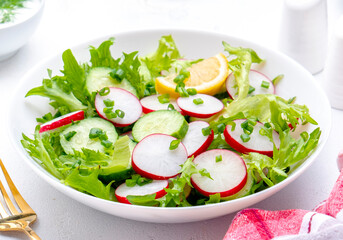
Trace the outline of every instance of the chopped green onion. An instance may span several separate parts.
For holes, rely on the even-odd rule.
[[[275,85],[279,83],[281,79],[282,80],[284,77],[284,75],[282,74],[277,76],[272,80],[273,85],[274,84]]]
[[[241,122],[241,126],[244,132],[245,133],[250,135],[253,131],[253,123],[249,120],[244,121],[242,124]]]
[[[105,107],[103,110],[103,111],[106,115],[106,113],[111,113],[113,109],[113,107]]]
[[[176,139],[176,140],[171,141],[170,145],[169,150],[175,150],[179,145],[181,141],[180,139]]]
[[[196,105],[199,105],[204,103],[204,101],[200,98],[195,98],[197,99],[193,99],[193,103]]]
[[[110,92],[110,91],[109,87],[105,87],[103,88],[98,92],[100,96],[105,96],[109,94]]]
[[[150,183],[154,180],[147,178],[141,177],[137,179],[136,184],[140,186],[142,186],[146,184]]]
[[[118,109],[116,111],[115,109],[115,114],[120,118],[124,118],[125,114],[125,112],[121,111],[123,110]]]
[[[205,136],[207,136],[211,134],[211,128],[209,127],[205,127],[207,128],[202,128],[202,134]]]
[[[191,95],[196,95],[197,94],[197,90],[194,88],[188,88],[187,91],[188,94]]]
[[[132,179],[126,179],[125,184],[126,182],[126,186],[130,187],[134,187],[136,184],[136,180]]]
[[[248,94],[250,94],[255,91],[255,88],[251,86],[249,86],[249,89]]]
[[[103,100],[103,102],[106,107],[113,107],[114,105],[114,101],[110,99],[107,99]]]
[[[110,76],[115,79],[119,81],[120,83],[125,77],[125,71],[123,69],[119,68],[118,69],[114,69],[111,73],[110,71]]]
[[[142,186],[146,184],[150,183],[154,180],[142,177],[138,174],[133,174],[131,179],[125,179],[127,180],[125,182],[126,186],[130,187],[134,187],[136,185]]]
[[[176,90],[175,88],[175,92],[179,93],[181,97],[189,97],[189,95],[187,91],[184,87],[180,86],[177,85]]]
[[[218,155],[218,157],[217,155],[215,161],[217,162],[221,162],[222,160],[222,155]]]
[[[117,117],[117,114],[116,113],[111,111],[112,112],[109,112],[105,113],[105,115],[108,119],[112,119]]]
[[[175,82],[173,83],[178,83],[182,82],[187,78],[183,75],[180,74],[176,76],[173,81]]]
[[[170,101],[170,95],[168,94],[163,94],[159,96],[158,97],[158,101],[162,104],[169,103]]]
[[[270,82],[264,81],[262,81],[261,86],[262,87],[268,89],[270,85]]]
[[[110,148],[113,144],[111,141],[107,140],[103,140],[101,141],[101,145],[102,145],[106,148]]]
[[[183,68],[180,71],[179,75],[178,75],[173,79],[174,83],[176,83],[177,84],[175,88],[175,92],[179,93],[181,97],[188,97],[189,95],[189,94],[185,88],[184,80],[188,78],[190,76],[190,72],[187,70]]]
[[[223,123],[219,123],[221,124],[217,125],[218,132],[219,132],[223,133],[226,127],[227,126]]]
[[[232,121],[231,121],[226,124],[231,126],[231,131],[234,131],[236,127],[236,123]]]
[[[103,132],[103,130],[99,128],[92,128],[91,130],[90,128],[89,138],[91,139],[98,138]]]
[[[241,140],[244,142],[248,142],[250,139],[250,135],[245,133],[241,134],[243,135],[240,135]]]
[[[72,137],[76,134],[76,131],[71,131],[66,134],[64,136],[67,141],[70,141]]]
[[[168,104],[167,110],[175,110],[175,109],[174,105],[170,103],[171,104]]]

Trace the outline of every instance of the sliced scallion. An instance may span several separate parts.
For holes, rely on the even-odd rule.
[[[197,99],[193,99],[193,103],[196,105],[199,105],[204,103],[204,101],[200,98],[195,98]]]

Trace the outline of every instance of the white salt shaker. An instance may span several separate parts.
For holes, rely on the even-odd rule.
[[[314,74],[318,73],[323,70],[326,58],[328,39],[328,28],[327,5],[327,0],[284,0],[279,37],[279,49],[302,65],[310,72]]]
[[[326,92],[332,107],[338,109],[343,110],[343,14],[338,20],[335,25],[332,35],[330,38],[330,43],[328,51],[328,55],[327,60],[324,71],[324,75],[323,86]]]

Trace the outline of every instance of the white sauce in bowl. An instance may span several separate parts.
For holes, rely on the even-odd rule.
[[[24,7],[13,10],[14,15],[12,16],[10,21],[4,23],[0,23],[0,24],[0,26],[5,25],[11,24],[24,21],[27,19],[28,19],[37,12],[40,7],[42,3],[41,0],[28,0],[22,3]],[[4,13],[5,15],[5,10],[1,9],[0,10],[0,22],[3,18]]]

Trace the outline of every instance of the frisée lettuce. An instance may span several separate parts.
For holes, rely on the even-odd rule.
[[[100,93],[105,95],[108,91],[108,86],[96,92],[87,88],[87,78],[94,69],[105,69],[105,77],[117,87],[130,85],[138,99],[155,94],[155,79],[166,73],[184,71],[202,59],[189,60],[183,59],[171,35],[161,37],[156,51],[143,56],[137,51],[126,53],[114,58],[111,51],[116,39],[111,38],[101,43],[98,47],[90,46],[90,62],[78,63],[70,48],[62,53],[63,68],[58,75],[53,75],[51,70],[48,70],[48,78],[43,79],[42,85],[29,90],[25,97],[36,95],[49,98],[53,110],[37,119],[37,125],[31,138],[24,134],[21,143],[31,157],[52,175],[68,186],[101,199],[116,201],[114,191],[121,184],[134,185],[141,178],[132,168],[132,153],[137,142],[128,137],[135,123],[123,127],[119,126],[113,127],[117,139],[110,141],[102,129],[92,129],[101,132],[89,141],[102,148],[73,148],[67,151],[61,143],[61,137],[65,144],[78,141],[70,141],[76,133],[65,129],[71,126],[78,127],[78,121],[49,131],[40,132],[40,125],[72,112],[80,110],[84,111],[85,119],[92,119],[101,117],[95,107],[95,95]],[[210,126],[201,130],[204,136],[214,133],[214,138],[208,149],[225,149],[236,151],[225,140],[223,133],[227,125],[235,127],[235,120],[246,119],[252,123],[261,122],[263,126],[260,131],[260,135],[265,136],[273,143],[273,156],[267,156],[256,152],[238,153],[244,160],[252,183],[244,190],[244,194],[235,194],[240,197],[257,192],[281,182],[309,156],[318,144],[321,133],[319,126],[310,132],[303,132],[296,138],[292,134],[300,125],[309,124],[314,126],[319,124],[311,117],[308,106],[296,104],[294,98],[287,100],[273,94],[249,95],[249,72],[253,64],[259,64],[263,61],[254,50],[248,48],[234,47],[223,41],[223,50],[228,53],[228,65],[236,80],[238,97],[232,100],[226,93],[218,93],[217,97],[225,103],[224,109],[208,120]],[[165,207],[184,207],[218,203],[232,198],[221,198],[219,194],[213,194],[208,197],[202,195],[193,188],[191,178],[194,173],[212,179],[206,169],[197,169],[191,156],[181,167],[179,174],[174,178],[169,179],[169,187],[165,189],[166,195],[155,200],[156,194],[149,194],[142,196],[127,195],[130,204]],[[279,134],[280,143],[277,147],[272,135],[273,130]],[[114,103],[104,102],[106,110],[112,110]],[[194,119],[185,116],[188,123]],[[165,100],[169,103],[169,96],[163,96]],[[142,184],[152,182],[143,180]]]

